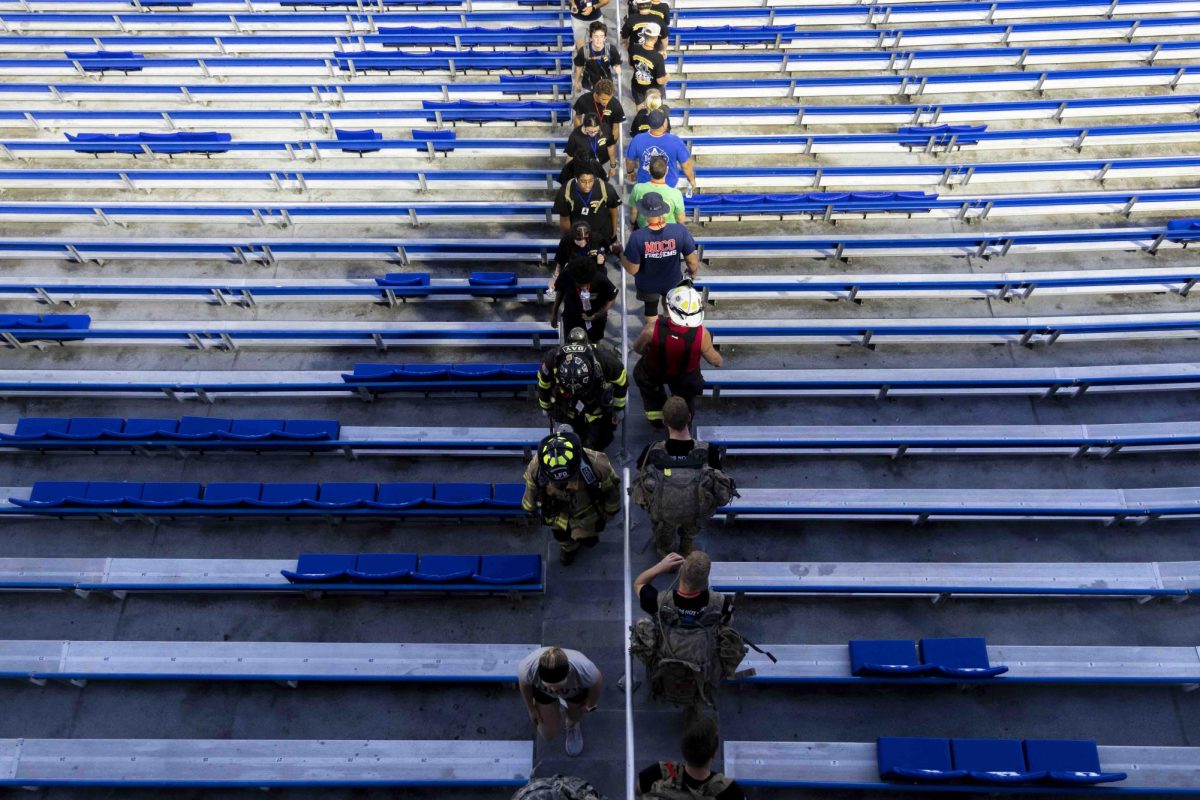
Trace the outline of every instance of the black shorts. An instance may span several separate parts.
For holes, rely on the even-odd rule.
[[[657,293],[646,293],[638,290],[636,294],[637,299],[644,303],[644,316],[648,318],[659,314],[662,295]]]
[[[650,87],[642,88],[636,85],[631,85],[631,95],[635,105],[640,105],[644,102],[646,95],[650,88],[662,88],[660,87]]]
[[[545,705],[559,703],[559,697],[548,694],[533,685],[532,690],[533,697],[536,703]],[[584,689],[580,689],[575,694],[563,696],[566,702],[571,705],[580,705],[585,703],[588,695],[588,690]]]

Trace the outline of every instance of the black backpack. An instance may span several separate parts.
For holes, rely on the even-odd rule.
[[[611,60],[611,45],[606,43],[601,56],[597,58],[591,58],[591,44],[584,44],[578,52],[582,54],[585,62],[581,76],[581,83],[584,90],[592,90],[596,83],[603,79],[613,79],[613,72]]]

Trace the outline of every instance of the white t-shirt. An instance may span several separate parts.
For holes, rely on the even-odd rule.
[[[543,653],[550,648],[543,647],[533,652],[519,663],[517,675],[520,681],[550,695],[557,696],[570,696],[582,690],[590,690],[598,681],[599,671],[593,662],[577,650],[564,649],[569,665],[568,674],[563,687],[554,690],[548,689],[538,675],[538,662]]]

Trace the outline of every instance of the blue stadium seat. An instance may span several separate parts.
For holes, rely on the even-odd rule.
[[[227,419],[204,417],[185,416],[180,419],[176,433],[168,434],[168,438],[193,440],[216,439],[220,434],[229,432],[233,420]]]
[[[356,568],[358,556],[353,554],[301,554],[298,559],[295,571],[285,570],[280,572],[292,583],[333,583],[348,580],[350,571]]]
[[[428,130],[413,129],[410,136],[414,141],[433,142],[433,151],[448,153],[455,149],[452,143],[458,138],[454,130]],[[504,81],[503,75],[500,82]]]
[[[473,272],[469,275],[468,284],[475,289],[475,294],[497,298],[515,296],[517,292],[517,274],[510,272]]]
[[[351,374],[342,373],[342,378],[346,383],[361,382],[378,382],[392,380],[398,380],[401,372],[400,368],[392,365],[364,364],[355,364]]]
[[[262,440],[273,438],[284,430],[285,420],[255,419],[240,419],[232,420],[228,430],[217,430],[217,437],[222,439],[239,440]]]
[[[392,290],[398,297],[426,297],[429,293],[428,288],[430,284],[430,273],[424,272],[413,272],[411,273],[388,273],[382,277],[376,277],[375,282],[381,287]]]
[[[317,500],[319,492],[319,486],[315,483],[263,483],[259,499],[247,501],[249,505],[256,507],[285,509],[290,508],[301,508],[309,502]]]
[[[449,365],[437,364],[410,364],[400,367],[400,372],[396,375],[396,379],[408,381],[420,381],[441,380],[447,377],[449,370]]]
[[[481,583],[500,585],[538,582],[541,578],[541,561],[539,556],[532,554],[526,555],[481,555],[479,571],[474,580]]]
[[[89,482],[85,495],[81,498],[72,496],[70,500],[71,504],[94,507],[114,507],[126,505],[131,499],[135,499],[141,495],[142,484],[134,482]]]
[[[991,666],[985,640],[979,637],[960,637],[958,638],[927,638],[919,640],[919,648],[923,662],[934,670],[938,675],[954,678],[987,678],[999,675],[1009,671],[1007,666]]]
[[[132,418],[125,420],[121,432],[112,436],[116,438],[146,440],[162,438],[168,438],[178,430],[179,421],[174,419]]]
[[[338,141],[348,143],[338,148],[347,152],[364,153],[379,152],[380,148],[358,143],[362,143],[383,140],[382,133],[373,129],[355,130],[335,129],[335,136]]]
[[[1022,784],[1041,780],[1047,776],[1047,772],[1027,769],[1021,741],[1005,739],[951,739],[951,750],[955,768],[966,772],[970,779],[981,783]]]
[[[966,771],[954,768],[949,740],[944,738],[898,737],[878,737],[877,742],[877,761],[880,778],[884,780],[916,782],[943,782],[959,780],[966,777]]]
[[[123,428],[124,421],[119,418],[102,418],[81,417],[70,419],[68,430],[64,433],[51,433],[52,437],[75,440],[93,440],[100,439],[113,434],[119,434]]]
[[[438,583],[463,582],[472,580],[479,570],[480,556],[432,555],[422,555],[419,560],[418,569],[411,574],[412,580],[421,582]]]
[[[313,419],[309,420],[286,420],[282,433],[278,434],[279,438],[291,440],[333,440],[338,438],[340,431],[340,423],[336,420],[328,420]]]
[[[494,484],[492,498],[485,504],[492,507],[507,508],[521,508],[525,487],[523,483],[514,484]]]
[[[1061,784],[1078,786],[1121,781],[1128,777],[1126,772],[1103,772],[1101,768],[1096,742],[1091,740],[1027,740],[1023,742],[1026,763],[1029,770],[1046,772],[1050,781]]]
[[[428,500],[429,505],[439,507],[457,507],[486,505],[492,499],[492,485],[487,483],[438,483],[433,486],[433,495]]]
[[[51,418],[29,417],[19,419],[13,433],[0,433],[0,439],[7,440],[34,440],[51,438],[51,434],[64,434],[69,430],[70,418]]]
[[[377,488],[374,483],[321,483],[318,498],[314,500],[309,500],[305,502],[306,507],[331,509],[342,509],[361,508],[375,499]]]
[[[931,674],[934,667],[920,663],[915,643],[910,640],[852,640],[848,643],[851,663],[851,673],[856,676],[918,676]]]
[[[130,501],[132,505],[147,507],[162,508],[180,507],[196,501],[201,497],[202,487],[200,483],[144,483],[139,497]]]
[[[258,483],[210,483],[205,486],[203,498],[192,502],[197,506],[222,507],[248,505],[258,500],[262,491],[262,484]]]
[[[416,554],[404,553],[395,554],[359,554],[355,568],[349,571],[350,579],[355,582],[372,583],[392,583],[406,580],[416,571],[418,558]]]
[[[10,498],[10,502],[21,507],[32,508],[45,508],[60,507],[66,505],[69,498],[83,498],[87,492],[88,482],[36,481],[33,486],[29,499]]]
[[[375,500],[366,504],[369,508],[378,509],[397,509],[415,507],[424,503],[433,497],[434,487],[433,483],[381,483]]]
[[[503,368],[499,365],[481,364],[456,364],[449,369],[449,379],[454,380],[481,380],[500,376]]]

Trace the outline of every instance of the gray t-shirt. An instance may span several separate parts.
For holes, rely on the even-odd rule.
[[[564,649],[569,665],[568,673],[564,687],[553,691],[548,689],[538,676],[538,663],[541,655],[550,648],[543,647],[533,652],[519,663],[517,674],[520,681],[550,695],[567,696],[575,694],[582,690],[590,690],[598,680],[599,672],[595,664],[577,650]]]

